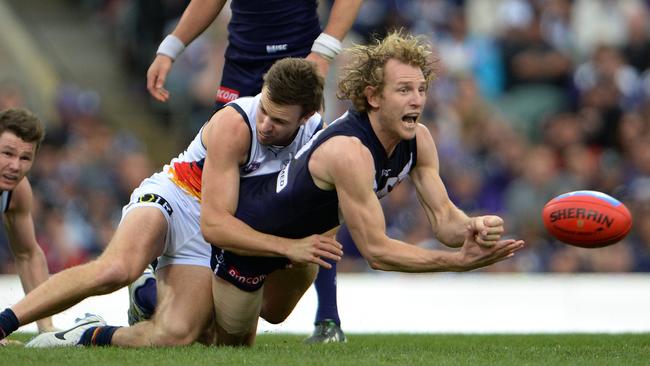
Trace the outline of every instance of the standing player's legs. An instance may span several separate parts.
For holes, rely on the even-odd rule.
[[[308,344],[321,343],[345,342],[346,338],[341,328],[341,323],[338,311],[337,303],[336,262],[327,260],[333,267],[330,269],[320,268],[314,284],[317,293],[318,305],[315,321],[314,323],[315,327],[313,334],[303,341]],[[346,226],[342,225],[339,229],[336,235],[336,239],[341,243],[352,240]]]
[[[70,268],[54,275],[27,295],[11,308],[20,325],[28,324],[38,319],[55,314],[64,310],[91,296],[106,294],[125,286],[140,275],[143,269],[163,250],[165,236],[167,232],[167,221],[159,209],[151,207],[139,207],[131,211],[126,218],[120,223],[111,241],[104,252],[98,259],[83,265]],[[16,329],[3,330],[6,335]]]

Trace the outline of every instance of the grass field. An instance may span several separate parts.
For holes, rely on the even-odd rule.
[[[196,345],[187,347],[158,349],[78,348],[43,349],[27,349],[18,346],[0,347],[0,365],[92,366],[113,365],[255,365],[261,366],[318,365],[336,366],[341,365],[363,366],[368,365],[588,365],[650,365],[650,334],[506,335],[414,335],[406,334],[384,335],[351,335],[348,343],[308,346],[301,344],[302,335],[259,335],[256,346],[252,348],[215,348]],[[12,339],[26,341],[31,336],[17,333]]]

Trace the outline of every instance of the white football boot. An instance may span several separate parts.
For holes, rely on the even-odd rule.
[[[75,326],[66,330],[55,332],[48,332],[40,334],[28,342],[24,347],[35,348],[68,347],[78,345],[82,335],[88,329],[92,327],[105,326],[106,322],[99,316],[87,313],[86,313],[84,318],[78,318],[75,322]]]
[[[145,285],[150,278],[155,280],[155,276],[153,266],[149,265],[143,272],[140,277],[128,286],[129,302],[129,306],[127,313],[128,324],[131,326],[139,322],[150,319],[153,314],[149,312],[138,304],[135,294],[138,289],[142,286]]]

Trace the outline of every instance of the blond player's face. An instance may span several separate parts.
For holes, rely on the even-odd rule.
[[[26,142],[21,139],[11,132],[5,131],[0,136],[0,190],[10,190],[14,189],[30,170],[32,166],[36,148],[35,143]]]
[[[378,114],[384,128],[401,139],[410,139],[414,138],[418,120],[422,112],[426,99],[427,86],[426,81],[420,68],[415,66],[406,64],[391,58],[386,64],[384,70],[384,87],[378,99],[377,110]]]
[[[256,119],[257,138],[260,143],[264,145],[270,145],[285,146],[291,143],[300,125],[308,119],[302,116],[302,108],[297,105],[279,105],[271,101],[267,96],[267,90],[263,89]]]

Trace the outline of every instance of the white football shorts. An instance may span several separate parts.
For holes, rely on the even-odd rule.
[[[122,221],[133,208],[146,206],[158,208],[167,220],[168,226],[164,251],[158,259],[157,269],[169,265],[174,264],[204,266],[210,268],[211,246],[204,240],[200,228],[200,202],[194,197],[186,193],[169,179],[164,173],[157,173],[142,182],[140,186],[133,191],[129,204],[123,207],[122,214]]]

